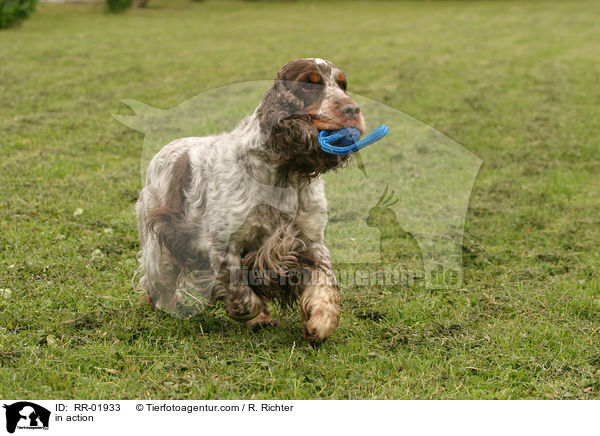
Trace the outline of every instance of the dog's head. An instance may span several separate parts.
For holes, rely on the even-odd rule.
[[[364,119],[356,102],[346,94],[347,83],[346,74],[330,62],[319,59],[298,59],[288,63],[279,71],[274,83],[265,93],[257,112],[261,129],[279,164],[287,170],[314,176],[342,164],[347,158],[328,154],[322,151],[318,144],[317,137],[319,130],[333,130],[345,127],[356,127],[363,133],[365,128]]]

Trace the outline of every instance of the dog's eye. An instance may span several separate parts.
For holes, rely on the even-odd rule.
[[[347,81],[345,80],[341,81],[339,81],[337,82],[339,87],[344,91],[348,90],[347,89]]]
[[[318,85],[318,84],[307,82],[303,82],[301,86],[302,89],[306,91],[311,91],[316,89]]]

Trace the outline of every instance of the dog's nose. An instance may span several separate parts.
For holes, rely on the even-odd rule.
[[[349,118],[354,118],[360,113],[360,109],[358,105],[355,103],[349,103],[342,105],[340,108],[340,112]]]

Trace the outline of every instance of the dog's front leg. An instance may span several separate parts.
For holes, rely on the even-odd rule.
[[[265,304],[262,300],[241,277],[241,259],[235,247],[230,247],[226,254],[217,262],[212,260],[213,257],[217,258],[218,254],[211,254],[211,263],[220,263],[219,267],[220,271],[213,297],[215,299],[224,299],[226,312],[232,318],[241,321],[252,320],[261,314],[265,308]]]
[[[320,344],[330,336],[337,326],[340,312],[340,298],[336,278],[332,267],[328,249],[322,244],[314,244],[309,250],[311,255],[317,259],[317,263],[309,269],[310,275],[308,282],[304,284],[300,302],[302,314],[304,336],[309,342],[316,345]]]

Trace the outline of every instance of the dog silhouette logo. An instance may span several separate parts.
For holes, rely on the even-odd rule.
[[[350,277],[378,267],[418,275],[428,289],[456,289],[462,286],[463,237],[470,197],[482,160],[467,149],[433,128],[392,107],[350,92],[351,97],[370,118],[371,123],[388,125],[391,131],[376,145],[355,156],[356,165],[350,163],[342,172],[331,171],[324,175],[328,192],[327,201],[329,213],[325,240],[331,251],[333,269],[351,271]],[[165,145],[182,138],[211,136],[235,129],[243,118],[253,113],[272,80],[232,84],[207,91],[168,109],[155,108],[138,101],[127,99],[122,101],[135,115],[115,114],[114,118],[126,126],[144,134],[140,163],[140,182],[145,185],[146,173],[151,160]],[[206,268],[196,268],[197,273],[180,282],[185,298],[163,309],[176,316],[186,318],[204,309],[214,283],[208,279],[211,267],[209,262]],[[253,186],[260,187],[264,184],[249,174],[247,192],[265,192],[261,198],[252,197],[255,206],[268,207],[286,215],[296,216],[299,205],[280,201],[287,191],[277,183],[271,184],[270,189],[251,190]],[[227,241],[245,223],[242,219],[230,226],[220,226],[219,240]],[[219,259],[227,250],[227,243],[219,246]]]
[[[22,429],[48,429],[50,416],[51,412],[43,407],[31,402],[22,401],[7,405],[2,405],[6,410],[6,428],[9,433],[14,433],[17,428]]]

